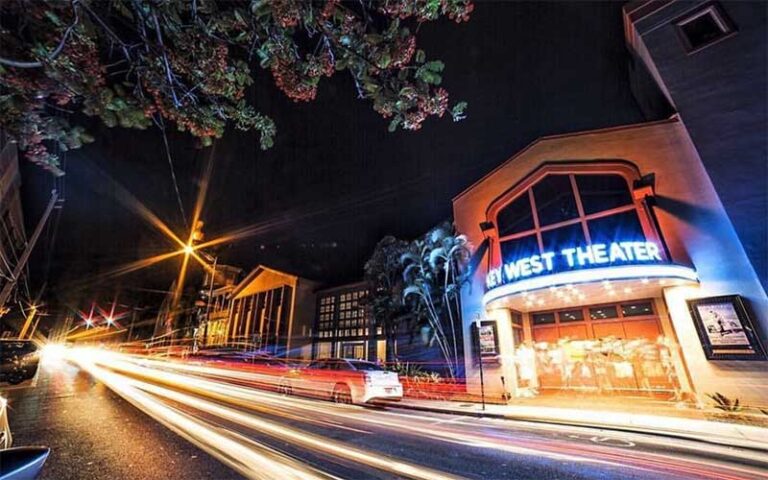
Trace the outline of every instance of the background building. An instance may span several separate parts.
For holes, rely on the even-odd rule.
[[[260,351],[274,355],[295,358],[309,358],[311,354],[311,328],[314,317],[314,290],[318,287],[318,283],[261,265],[252,270],[231,292],[231,303],[227,326],[227,344]]]
[[[318,291],[313,336],[312,358],[336,357],[341,358],[361,358],[373,361],[386,361],[385,341],[381,327],[376,328],[370,309],[364,306],[361,301],[368,295],[370,286],[365,282],[357,282]]]
[[[231,300],[231,294],[237,286],[242,270],[233,266],[216,264],[216,275],[211,275],[210,271],[206,271],[200,290],[201,301],[198,310],[199,326],[198,333],[202,347],[220,346],[227,343],[227,331]]]

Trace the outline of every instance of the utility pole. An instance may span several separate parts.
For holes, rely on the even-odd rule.
[[[134,326],[136,318],[136,314],[137,310],[134,306],[132,309],[130,326],[129,327],[127,339],[128,343],[130,344],[133,333]]]
[[[4,307],[24,268],[39,237],[51,213],[55,206],[58,199],[58,194],[56,190],[53,190],[48,204],[34,231],[34,232],[13,271],[10,280],[5,284],[0,292],[0,307]]]
[[[215,277],[217,272],[217,268],[218,256],[214,256],[213,269],[211,274],[211,278],[208,296],[207,295],[206,310],[205,321],[203,335],[203,339],[204,345],[207,344],[208,325],[210,322],[210,312],[212,299],[214,288]]]

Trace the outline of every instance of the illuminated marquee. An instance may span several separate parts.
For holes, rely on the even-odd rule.
[[[642,264],[662,261],[659,246],[652,242],[631,241],[633,242],[615,242],[608,244],[595,244],[562,249],[558,252],[552,251],[521,258],[510,262],[504,263],[501,267],[490,270],[486,277],[486,285],[489,289],[505,283],[514,282],[532,276],[562,271],[603,266]]]

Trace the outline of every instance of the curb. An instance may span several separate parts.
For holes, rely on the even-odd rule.
[[[768,444],[756,441],[731,437],[724,437],[702,436],[693,431],[689,432],[662,430],[657,429],[639,430],[628,425],[605,424],[580,421],[568,421],[564,419],[527,417],[522,415],[507,414],[477,411],[467,411],[401,403],[386,403],[387,407],[442,414],[479,418],[489,418],[516,421],[522,421],[534,423],[583,427],[661,437],[674,438],[714,445],[740,448],[761,453],[768,453]]]

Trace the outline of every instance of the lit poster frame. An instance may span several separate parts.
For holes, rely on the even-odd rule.
[[[473,322],[472,326],[474,341],[474,365],[479,364],[479,358],[482,357],[483,364],[493,365],[499,363],[499,343],[497,322],[493,320],[481,320],[479,329],[476,322]]]
[[[712,360],[763,360],[767,357],[741,295],[726,295],[724,296],[710,297],[688,300],[688,306],[707,359]]]

